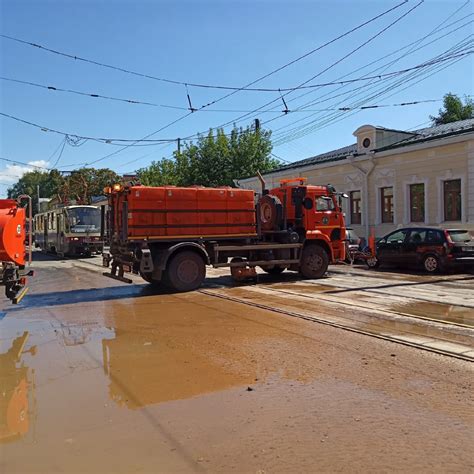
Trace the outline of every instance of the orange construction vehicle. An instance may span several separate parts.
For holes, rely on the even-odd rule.
[[[198,288],[205,278],[205,266],[230,267],[233,277],[240,279],[255,275],[255,267],[259,266],[268,273],[278,274],[287,269],[300,272],[304,278],[321,278],[329,265],[345,258],[345,226],[341,203],[342,195],[331,186],[307,186],[304,178],[282,181],[279,188],[267,190],[262,178],[262,193],[256,197],[254,191],[227,187],[216,188],[194,187],[155,187],[115,185],[105,189],[109,199],[108,236],[110,250],[104,254],[104,266],[111,266],[111,272],[103,274],[123,281],[132,282],[123,275],[128,271],[141,275],[149,283],[163,282],[175,291],[188,291]]]
[[[5,286],[5,293],[7,298],[11,299],[14,304],[18,303],[25,294],[27,290],[26,283],[26,277],[33,275],[33,271],[26,272],[25,267],[27,263],[31,263],[31,243],[32,239],[31,230],[31,197],[22,194],[17,200],[11,199],[4,199],[0,200],[0,286]],[[20,202],[25,199],[28,199],[29,217],[29,231],[28,242],[30,242],[28,257],[25,243],[26,241],[26,209],[20,206]]]

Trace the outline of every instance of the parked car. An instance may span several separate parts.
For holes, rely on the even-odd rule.
[[[361,239],[352,228],[346,228],[346,262],[352,262],[356,259],[356,255],[361,249],[361,245],[362,241]]]
[[[462,265],[474,267],[474,240],[469,231],[460,229],[444,229],[424,227],[417,228],[403,228],[392,232],[385,236],[376,243],[376,257],[367,260],[368,268],[375,268],[380,265],[389,264],[404,266],[420,266],[426,271],[431,273]]]

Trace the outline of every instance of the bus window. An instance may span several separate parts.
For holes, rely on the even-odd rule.
[[[101,218],[100,208],[82,207],[78,207],[76,208],[71,208],[67,209],[68,223],[70,228],[70,232],[100,232]]]

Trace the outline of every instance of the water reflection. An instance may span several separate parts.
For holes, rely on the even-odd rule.
[[[155,305],[148,305],[114,303],[111,307],[106,319],[106,325],[115,332],[115,338],[102,340],[104,370],[109,379],[109,395],[119,405],[133,409],[152,404],[173,400],[189,398],[203,393],[215,391],[242,384],[247,384],[255,380],[255,368],[245,367],[229,358],[231,352],[219,346],[223,344],[215,338],[209,317],[215,310],[200,307],[173,295],[159,295],[160,303]]]
[[[31,347],[28,351],[23,351],[29,336],[29,332],[25,331],[22,335],[13,340],[9,349],[4,353],[0,354],[0,443],[12,442],[17,440],[24,436],[29,430],[29,403],[28,390],[34,391],[34,372],[29,370],[22,360],[23,355],[28,352],[35,356],[36,352],[36,346]]]

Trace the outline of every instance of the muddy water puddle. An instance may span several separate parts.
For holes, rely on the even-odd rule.
[[[451,466],[465,472],[470,461],[468,451],[462,449],[469,441],[467,396],[453,392],[459,373],[434,376],[437,389],[419,398],[411,389],[409,398],[399,383],[411,375],[415,389],[424,390],[431,385],[431,378],[425,382],[426,360],[418,362],[418,370],[406,369],[416,358],[398,353],[394,360],[377,346],[366,343],[359,351],[360,340],[347,333],[280,316],[271,312],[198,293],[153,295],[136,286],[111,288],[103,293],[70,289],[55,297],[55,284],[41,287],[45,294],[11,310],[1,321],[0,372],[2,391],[0,397],[0,472],[29,472],[314,472],[314,465],[324,472],[385,471],[387,465],[399,467],[401,471],[419,471],[426,467],[420,451],[436,466]],[[325,311],[324,302],[295,300],[288,294],[263,295],[245,288],[223,289],[228,294],[281,308],[297,304],[301,310]],[[337,311],[338,315],[357,315],[351,307]],[[391,452],[382,458],[376,455],[389,446]],[[90,277],[91,283],[100,286],[101,278]],[[307,285],[307,292],[314,292],[314,285]],[[328,315],[335,311],[328,306]]]
[[[315,301],[318,301],[317,294],[326,294],[330,295],[339,291],[344,291],[351,292],[350,297],[351,300],[364,300],[373,299],[373,296],[368,296],[364,294],[356,294],[356,292],[360,290],[356,288],[353,290],[346,290],[339,287],[319,284],[295,284],[291,285],[281,284],[277,284],[273,285],[258,285],[260,286],[276,292],[283,289],[282,293],[286,292],[287,296],[291,291],[296,295],[300,293],[305,296],[315,296]]]
[[[31,420],[36,419],[38,410],[49,416],[63,405],[73,404],[87,393],[86,400],[93,399],[96,406],[108,407],[106,411],[125,408],[134,410],[171,401],[184,400],[237,387],[243,391],[273,376],[305,383],[317,377],[318,370],[309,356],[287,362],[283,369],[280,357],[286,353],[290,354],[289,345],[294,344],[298,336],[292,335],[282,339],[280,330],[252,321],[252,317],[263,310],[248,311],[250,318],[241,318],[245,314],[240,306],[198,294],[162,295],[147,298],[112,300],[107,304],[88,302],[87,316],[79,305],[54,306],[50,309],[27,309],[25,314],[32,312],[41,319],[41,324],[33,325],[31,333],[23,330],[27,325],[27,319],[16,311],[7,316],[9,338],[1,341],[0,374],[4,390],[0,408],[1,441],[20,440],[28,433]],[[88,415],[80,411],[68,412],[67,418],[75,424]],[[51,398],[45,396],[54,386],[54,394]],[[39,398],[37,386],[42,387]],[[69,388],[68,380],[75,380]],[[49,427],[43,425],[42,429],[48,431]]]
[[[302,300],[291,300],[290,296],[282,293],[278,296],[256,291],[244,291],[236,288],[228,291],[230,295],[242,298],[251,302],[268,305],[284,311],[294,311],[302,315],[322,317],[327,320],[365,330],[375,334],[387,334],[405,336],[418,336],[430,339],[436,339],[470,346],[474,346],[474,338],[469,334],[455,328],[449,330],[428,325],[422,321],[415,322],[390,318],[390,314],[380,315],[365,313],[359,307],[353,308],[349,307],[339,308],[329,305],[325,307],[325,302],[315,298],[313,302],[309,302]]]
[[[466,325],[474,328],[474,309],[442,303],[428,302],[413,302],[394,305],[390,307],[391,310],[415,316],[419,316],[429,318]]]
[[[269,285],[263,285],[261,286],[278,289],[299,291],[307,293],[325,292],[330,290],[339,289],[339,288],[333,286],[321,284],[301,284],[297,283],[293,284],[285,284],[276,283]]]

